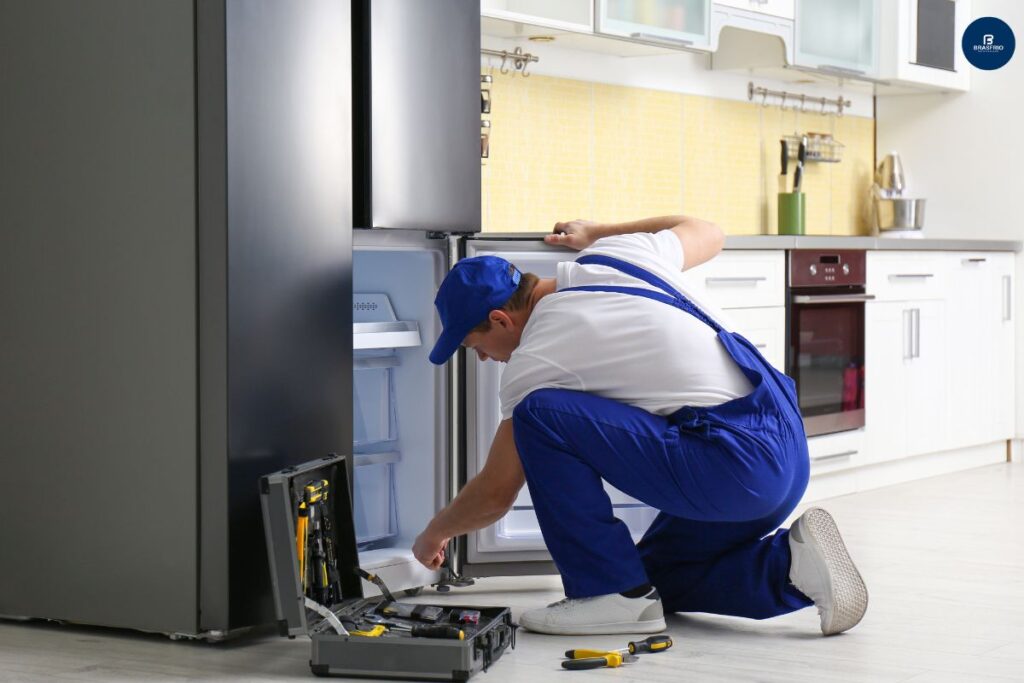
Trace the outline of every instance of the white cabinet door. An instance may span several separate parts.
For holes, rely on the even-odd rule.
[[[590,33],[593,29],[593,0],[560,0],[553,2],[546,0],[481,0],[481,16],[564,30]]]
[[[915,90],[964,91],[969,89],[971,68],[960,46],[960,41],[971,18],[971,0],[881,0],[879,49],[880,53],[879,78],[891,82],[896,86],[903,84],[915,86]]]
[[[911,353],[910,342],[910,320],[908,307],[901,302],[870,302],[865,305],[865,432],[867,447],[862,462],[881,462],[903,457],[906,453],[907,439],[905,406],[907,365]]]
[[[778,17],[793,20],[795,12],[795,0],[716,0],[715,4],[728,6]]]
[[[813,68],[840,74],[844,72],[851,74],[871,77],[877,73],[877,42],[878,10],[876,0],[797,0],[795,23],[795,60],[797,65]]]
[[[909,311],[909,361],[905,363],[904,393],[906,404],[906,456],[936,452],[949,449],[946,432],[951,429],[947,401],[948,358],[944,310],[945,301],[922,301],[906,304]],[[960,421],[954,414],[953,421]]]
[[[711,0],[598,0],[596,32],[649,42],[677,47],[710,48],[710,26]]]
[[[993,423],[991,436],[995,439],[1012,439],[1015,433],[1015,325],[1013,309],[1014,277],[1014,253],[1000,253],[992,255],[993,266],[990,292],[995,292],[990,297],[991,302],[999,305],[991,307],[989,326],[992,350],[989,371],[994,400],[992,409]]]
[[[749,340],[762,354],[768,362],[781,372],[785,372],[785,336],[786,326],[785,307],[776,307],[733,309],[725,312],[734,324],[732,331],[738,332]]]
[[[992,265],[987,254],[953,253],[946,256],[949,260],[948,279],[945,295],[948,306],[948,338],[949,414],[951,418],[948,436],[948,448],[957,448],[990,442],[992,403],[994,392],[991,362],[993,351],[990,330],[994,325],[996,303],[992,300],[995,290],[990,285],[992,278]]]

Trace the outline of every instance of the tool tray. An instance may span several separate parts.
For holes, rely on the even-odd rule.
[[[346,457],[333,455],[260,478],[261,503],[279,631],[282,636],[309,635],[312,641],[310,668],[315,675],[400,679],[464,681],[478,671],[485,670],[515,643],[515,628],[508,607],[492,607],[437,605],[448,614],[467,608],[481,612],[478,625],[460,625],[466,637],[462,640],[418,637],[393,629],[375,637],[339,634],[327,618],[306,606],[306,597],[329,597],[320,603],[344,622],[378,610],[389,602],[383,597],[363,598],[362,578],[358,574],[358,556],[351,504],[350,467]],[[332,589],[317,596],[317,588],[303,588],[297,539],[300,508],[307,486],[315,486],[326,492],[317,509],[334,550],[326,554],[334,563],[317,561],[317,570],[327,571]],[[307,509],[303,514],[316,516]]]

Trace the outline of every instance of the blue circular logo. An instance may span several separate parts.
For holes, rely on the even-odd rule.
[[[974,67],[985,70],[992,70],[997,69],[1007,64],[1014,52],[1015,46],[1015,39],[1011,28],[1003,21],[994,17],[982,17],[972,22],[965,31],[962,40],[962,48],[966,58]]]

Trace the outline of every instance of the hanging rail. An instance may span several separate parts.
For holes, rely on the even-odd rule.
[[[511,62],[512,70],[517,70],[521,71],[524,77],[528,77],[527,69],[530,62],[538,62],[539,58],[535,55],[523,51],[521,47],[516,47],[513,51],[499,50],[495,50],[484,48],[480,50],[481,54],[497,57],[501,57],[502,62],[499,70],[502,75],[509,73],[508,63]]]
[[[820,114],[826,114],[826,107],[835,107],[837,116],[842,116],[845,109],[851,106],[851,101],[842,97],[835,98],[815,97],[783,91],[773,90],[754,85],[753,82],[748,82],[748,100],[752,100],[759,95],[762,99],[762,106],[768,106],[767,99],[771,97],[780,98],[779,108],[785,109],[787,100],[791,101],[794,109],[798,109],[802,112],[809,111],[805,108],[807,104],[820,105]]]

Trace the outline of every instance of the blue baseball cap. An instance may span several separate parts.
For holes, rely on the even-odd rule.
[[[516,291],[522,276],[520,271],[505,259],[495,256],[480,256],[461,260],[456,263],[443,281],[435,298],[435,303],[443,328],[429,356],[431,362],[438,365],[444,364],[455,352],[472,329],[486,320],[490,311],[501,308]]]

